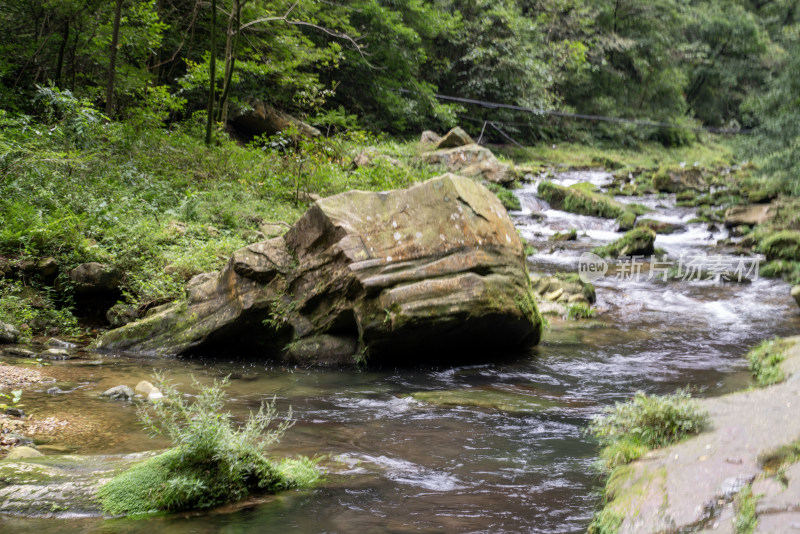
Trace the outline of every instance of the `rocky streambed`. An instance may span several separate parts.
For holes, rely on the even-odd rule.
[[[732,392],[750,383],[743,355],[748,347],[770,336],[794,334],[800,325],[796,306],[785,284],[760,278],[744,283],[716,280],[626,276],[626,260],[611,262],[605,276],[595,280],[594,318],[567,321],[564,311],[576,289],[567,280],[560,295],[548,288],[558,273],[577,273],[581,255],[622,236],[614,219],[572,214],[553,208],[538,195],[536,182],[515,191],[524,209],[510,213],[516,229],[537,251],[528,250],[527,268],[539,279],[531,291],[548,282],[540,298],[553,297],[550,326],[537,347],[501,348],[503,337],[484,330],[480,358],[467,365],[421,363],[397,369],[392,362],[356,370],[300,368],[287,361],[255,361],[250,352],[223,346],[217,358],[156,358],[144,354],[96,353],[68,348],[68,359],[51,360],[39,371],[56,379],[63,394],[47,394],[47,384],[26,385],[22,398],[35,419],[72,415],[87,420],[86,432],[37,438],[34,446],[54,445],[80,457],[89,471],[103,474],[107,462],[167,445],[153,440],[136,424],[136,402],[117,402],[99,397],[109,387],[151,379],[152,368],[162,369],[192,396],[191,375],[205,383],[229,374],[232,380],[230,409],[241,419],[261,401],[276,396],[279,410],[292,406],[297,422],[274,452],[278,456],[326,454],[327,481],[312,491],[286,493],[221,513],[115,522],[113,528],[127,532],[207,532],[279,529],[284,532],[357,531],[584,532],[599,502],[596,491],[602,482],[592,467],[597,452],[595,442],[583,432],[589,420],[612,402],[628,399],[637,390],[662,394],[690,384],[698,397],[710,397]],[[656,235],[655,244],[673,258],[690,255],[739,257],[735,249],[714,246],[728,236],[726,230],[694,221],[695,209],[677,207],[674,195],[653,195],[634,199],[652,209],[647,218],[678,224],[680,232]],[[77,519],[56,504],[56,510],[0,515],[0,529],[16,532],[102,531],[110,527],[93,508]],[[559,184],[590,183],[604,189],[611,181],[608,172],[558,172],[551,178]],[[24,366],[37,359],[2,352],[3,361]],[[445,345],[438,348],[442,360],[457,360],[461,352]],[[575,229],[575,239],[556,241],[550,237]]]

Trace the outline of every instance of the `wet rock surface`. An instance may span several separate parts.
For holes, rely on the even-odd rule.
[[[285,235],[238,250],[219,274],[205,275],[188,283],[188,301],[157,311],[145,319],[105,334],[96,343],[97,350],[176,354],[213,351],[215,346],[248,345],[247,350],[264,355],[280,353],[285,359],[303,364],[352,363],[367,352],[373,362],[384,356],[408,358],[422,352],[434,355],[446,346],[449,354],[490,346],[497,348],[538,341],[540,320],[533,301],[522,244],[504,208],[494,194],[472,180],[454,175],[444,175],[404,190],[376,193],[354,191],[319,200]]]
[[[153,455],[153,453],[138,453],[127,455],[86,456],[65,455],[8,459],[0,462],[0,513],[30,517],[69,517],[96,516],[102,513],[96,498],[96,491],[115,474],[137,462]]]
[[[797,416],[800,394],[800,337],[790,338],[794,345],[787,351],[782,367],[788,378],[785,382],[762,389],[747,391],[699,401],[702,408],[710,413],[711,423],[709,430],[689,440],[663,449],[652,451],[639,460],[617,470],[609,483],[609,502],[606,507],[624,517],[619,532],[626,533],[675,532],[704,527],[719,531],[730,531],[731,521],[720,521],[720,511],[742,488],[756,480],[766,480],[763,461],[782,447],[800,442],[800,420]],[[768,489],[756,509],[759,522],[758,532],[792,532],[794,519],[800,509],[800,470],[794,465],[786,471],[787,485],[783,488],[773,485],[769,489],[766,482],[755,482],[753,494]]]

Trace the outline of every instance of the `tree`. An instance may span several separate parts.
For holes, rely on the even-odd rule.
[[[106,96],[105,114],[109,117],[112,115],[113,109],[114,85],[116,70],[117,49],[119,41],[119,31],[122,7],[122,0],[116,0],[115,5],[112,34],[110,48],[110,55]],[[57,68],[57,75],[60,76],[60,68]]]

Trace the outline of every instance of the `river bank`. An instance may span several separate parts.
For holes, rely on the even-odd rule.
[[[800,395],[800,336],[786,339],[785,360],[779,364],[786,378],[783,382],[760,389],[752,389],[698,401],[699,409],[708,413],[709,423],[706,431],[681,443],[649,452],[643,457],[614,471],[606,489],[607,502],[603,511],[608,525],[616,517],[620,533],[649,533],[695,531],[730,533],[755,532],[789,532],[797,528],[800,517],[800,472],[797,468],[800,421],[797,412]]]

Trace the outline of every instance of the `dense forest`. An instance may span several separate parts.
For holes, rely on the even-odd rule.
[[[458,124],[489,143],[568,143],[643,151],[643,144],[702,151],[724,159],[707,131],[723,130],[725,146],[734,146],[739,161],[753,159],[769,190],[796,194],[800,189],[800,78],[800,9],[794,1],[694,0],[403,0],[281,0],[33,1],[3,0],[0,11],[0,253],[11,264],[54,257],[65,269],[90,260],[115,264],[125,272],[122,299],[143,309],[183,294],[183,283],[195,274],[219,267],[232,251],[254,239],[263,220],[294,221],[303,210],[302,193],[332,194],[354,188],[379,189],[402,187],[435,174],[436,170],[414,163],[412,140],[424,129],[443,131]],[[319,128],[325,135],[299,142],[294,135],[248,139],[230,135],[229,117],[250,109],[254,102],[265,102]],[[409,166],[351,167],[354,153],[382,143],[385,153],[409,160]],[[27,281],[52,291],[52,281],[36,276]],[[10,298],[19,288],[7,281],[0,292]],[[69,282],[57,294],[69,305]]]
[[[0,527],[0,531],[30,532],[83,519],[105,531],[104,517],[206,509],[255,495],[332,483],[299,496],[249,502],[220,514],[174,516],[195,531],[317,531],[612,532],[657,510],[658,528],[631,531],[695,530],[728,521],[735,532],[752,532],[762,509],[758,484],[775,475],[767,491],[799,492],[798,419],[792,414],[800,338],[780,340],[800,327],[800,6],[795,0],[0,0]],[[701,431],[719,442],[661,458],[667,465],[651,476],[626,464]],[[324,456],[274,459],[266,451],[297,421],[300,428],[284,451]],[[7,461],[41,456],[47,452],[42,477]],[[685,469],[684,486],[666,493],[667,469]],[[690,399],[690,394],[727,395],[724,409]],[[160,530],[168,523],[120,523],[131,532]],[[752,379],[744,371],[743,348],[772,337],[747,355]],[[5,523],[7,513],[44,521]],[[663,514],[682,507],[680,525]],[[644,483],[619,482],[639,472]]]
[[[524,140],[605,137],[628,142],[647,136],[669,145],[691,142],[691,128],[700,126],[779,133],[779,140],[755,142],[757,151],[775,153],[781,168],[791,162],[775,143],[788,143],[797,136],[797,103],[787,96],[796,94],[799,8],[792,0],[606,0],[595,2],[583,0],[348,0],[336,3],[312,0],[174,0],[101,2],[78,0],[61,2],[5,0],[0,9],[1,85],[3,108],[8,112],[34,112],[37,87],[69,92],[111,118],[132,119],[154,114],[172,122],[212,109],[214,121],[224,121],[228,108],[254,97],[303,116],[316,125],[347,126],[355,122],[371,130],[403,135],[486,118],[509,123],[506,128]],[[615,123],[578,121],[545,114],[546,110],[675,124],[681,128],[649,128]],[[531,108],[538,114],[488,108],[435,98],[437,94]],[[213,108],[208,96],[213,84]]]

